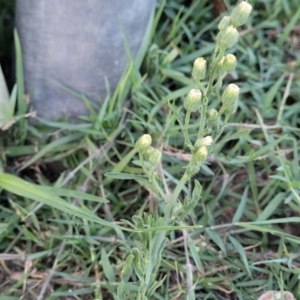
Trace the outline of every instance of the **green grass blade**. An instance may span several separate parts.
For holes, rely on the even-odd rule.
[[[280,47],[282,47],[283,43],[288,40],[288,36],[295,26],[298,21],[299,23],[300,15],[300,7],[299,7],[296,13],[295,13],[290,21],[279,38],[277,42],[277,45]]]
[[[241,201],[237,210],[234,215],[233,220],[232,222],[235,223],[239,221],[242,216],[244,212],[248,197],[247,199],[247,197],[249,189],[249,186],[247,186],[244,190],[241,200]]]
[[[4,76],[2,71],[1,64],[0,66],[0,127],[1,125],[1,121],[2,123],[4,119],[5,120],[11,117],[13,117],[9,115],[8,106],[9,108],[9,95],[7,87]]]
[[[76,199],[91,201],[101,203],[105,203],[110,202],[106,199],[98,196],[88,194],[80,191],[66,189],[53,187],[44,186],[43,189],[44,189],[58,196],[68,197],[73,198],[78,198]]]
[[[20,40],[18,34],[16,30],[14,30],[15,52],[16,50],[16,76],[17,80],[18,98],[18,109],[17,113],[18,115],[22,115],[26,113],[27,107],[27,106],[24,100],[25,91],[24,84],[24,78],[23,67],[22,54]]]
[[[20,170],[22,170],[26,168],[34,163],[39,159],[45,155],[47,153],[52,151],[58,147],[79,139],[83,136],[82,135],[81,133],[74,133],[76,134],[69,135],[65,137],[63,137],[53,142],[48,144],[41,150],[36,154],[21,167]]]
[[[263,108],[262,107],[262,112],[264,113],[269,109],[271,108],[272,103],[282,84],[286,75],[284,73],[282,76],[278,78],[278,79],[273,85],[267,93],[265,94]]]
[[[274,212],[278,207],[284,200],[284,193],[279,193],[271,200],[258,217],[257,220],[258,221],[263,221],[267,219],[271,216],[272,216]]]
[[[229,238],[233,246],[240,255],[245,266],[249,276],[252,278],[252,276],[249,265],[247,257],[244,249],[238,240],[233,237],[229,235]]]
[[[110,222],[101,219],[95,215],[92,211],[88,211],[67,202],[61,198],[45,189],[41,186],[30,183],[22,179],[12,175],[4,173],[0,173],[0,187],[12,193],[47,205],[60,210],[64,212],[89,221],[98,223],[108,227],[115,228],[120,228],[120,227]]]

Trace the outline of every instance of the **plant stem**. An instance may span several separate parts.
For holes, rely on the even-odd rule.
[[[146,276],[145,277],[145,283],[144,281],[145,290],[149,290],[151,283],[151,278],[153,275],[154,264],[160,264],[160,261],[156,261],[160,257],[159,252],[163,250],[161,246],[163,243],[166,235],[166,231],[158,231],[155,235],[150,245],[150,262],[147,269],[145,271]],[[187,181],[189,180],[189,176],[186,171],[173,192],[171,199],[167,204],[165,213],[163,219],[162,226],[166,226],[172,223],[172,212],[179,196],[179,195]]]
[[[145,166],[144,162],[144,158],[142,153],[139,153],[139,157],[141,164],[143,170],[145,174],[149,177],[150,177],[147,169]]]
[[[212,62],[212,68],[207,87],[204,97],[204,103],[201,110],[200,121],[199,131],[198,134],[197,141],[201,138],[203,137],[206,117],[207,106],[213,87],[213,83],[215,79],[215,75],[217,68],[217,64],[222,57],[224,53],[224,49],[220,49],[218,54],[216,57],[216,52],[214,52]]]
[[[190,117],[191,112],[190,111],[186,111],[185,120],[183,128],[183,133],[185,140],[185,144],[189,147],[192,152],[193,150],[193,146],[190,140],[188,133],[188,128]]]
[[[203,103],[201,110],[200,119],[200,123],[198,135],[196,142],[201,138],[203,137],[204,131],[205,121],[206,117],[207,105],[208,101],[209,100],[205,99],[205,103]]]

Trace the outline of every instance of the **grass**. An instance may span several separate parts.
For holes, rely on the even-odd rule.
[[[180,106],[193,83],[190,74],[193,61],[199,56],[208,56],[213,50],[217,24],[210,1],[158,1],[157,8],[143,62],[139,68],[140,57],[128,67],[114,95],[101,106],[100,112],[94,111],[79,124],[65,122],[45,122],[41,125],[33,127],[23,118],[1,134],[0,146],[2,167],[6,174],[0,174],[2,190],[0,197],[0,299],[49,299],[111,299],[117,288],[121,271],[128,252],[134,245],[136,237],[124,220],[131,221],[132,216],[154,211],[160,207],[145,181],[133,179],[142,174],[137,155],[133,149],[135,141],[143,133],[151,133],[155,145],[163,151],[163,158],[158,170],[166,176],[165,191],[175,188],[189,157],[185,150],[179,128],[169,117],[169,100]],[[187,230],[179,226],[169,235],[158,279],[167,278],[152,299],[185,299],[189,281],[186,277],[186,266],[191,267],[196,299],[257,299],[266,290],[285,290],[291,292],[300,300],[300,261],[299,257],[300,231],[299,115],[300,109],[299,52],[300,40],[298,0],[251,1],[254,9],[250,22],[242,31],[240,40],[233,52],[238,58],[237,70],[224,80],[238,84],[242,90],[238,111],[225,128],[222,143],[196,177],[204,187],[201,200],[186,224],[204,226]],[[15,118],[25,113],[21,104],[22,74],[18,67],[18,109]],[[196,138],[197,115],[192,115],[195,126],[191,124],[192,138]],[[128,180],[115,179],[115,173],[131,174]],[[248,130],[246,135],[238,135],[239,130]],[[127,99],[127,90],[132,91]],[[217,103],[212,100],[211,108]],[[230,140],[236,134],[237,140]]]

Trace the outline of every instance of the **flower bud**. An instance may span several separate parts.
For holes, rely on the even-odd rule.
[[[161,158],[162,154],[160,150],[158,149],[154,149],[149,156],[149,162],[150,164],[155,166],[156,165],[158,164]]]
[[[150,146],[151,146],[152,140],[151,136],[148,134],[144,134],[138,139],[135,145],[135,149],[140,153],[145,153]]]
[[[207,147],[203,146],[199,148],[194,155],[194,158],[198,165],[199,164],[200,164],[205,161],[208,155]]]
[[[207,136],[197,141],[195,145],[195,148],[199,148],[203,146],[205,146],[206,147],[211,145],[213,141],[213,140],[211,136]]]
[[[225,72],[228,73],[229,73],[235,70],[237,63],[237,61],[235,55],[231,54],[230,54],[226,55],[226,56],[224,60],[223,67]]]
[[[228,16],[224,16],[221,20],[218,25],[218,29],[221,31],[225,31],[228,26],[229,28],[230,24],[230,17]]]
[[[219,44],[223,47],[228,48],[232,47],[238,40],[239,34],[236,28],[232,26],[228,26],[224,31],[220,31],[217,36],[216,39]]]
[[[238,86],[234,84],[229,84],[222,94],[222,99],[223,107],[226,108],[230,107],[236,104],[238,100],[239,94],[239,90],[240,90]]]
[[[192,89],[188,94],[184,102],[184,106],[187,111],[194,112],[198,111],[201,107],[202,102],[201,101],[202,95],[201,91],[196,89]]]
[[[213,109],[210,109],[207,114],[208,115],[208,119],[212,121],[216,121],[218,119],[219,113],[218,114],[217,110]]]
[[[148,148],[147,149],[144,153],[144,156],[145,160],[149,161],[150,156],[151,154],[155,149],[155,148],[151,146]]]
[[[241,26],[241,25],[245,24],[252,10],[252,5],[245,1],[242,1],[239,5],[234,8],[231,14],[230,19],[230,23],[235,27]]]
[[[201,58],[197,58],[194,62],[192,73],[192,75],[195,81],[196,82],[200,81],[200,80],[205,78],[207,66],[206,60],[204,58],[200,57]]]

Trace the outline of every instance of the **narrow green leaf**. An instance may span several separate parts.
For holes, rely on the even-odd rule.
[[[250,186],[247,186],[244,191],[242,196],[241,201],[237,210],[234,215],[233,220],[232,222],[235,223],[239,221],[242,216],[244,212],[247,201],[248,198],[247,198],[249,187]]]
[[[284,200],[284,193],[279,193],[271,200],[258,217],[257,220],[258,221],[263,221],[269,218],[277,208]]]
[[[112,182],[113,179],[117,179],[119,178],[115,178],[108,175],[107,174],[114,174],[121,173],[124,169],[124,168],[128,166],[129,162],[131,161],[133,157],[136,153],[136,151],[137,150],[133,149],[125,155],[119,163],[115,166],[111,172],[107,173],[103,183],[104,186]]]
[[[106,199],[98,196],[88,194],[80,191],[66,189],[53,187],[45,186],[42,188],[58,196],[68,197],[73,198],[77,198],[83,200],[93,201],[94,202],[105,203],[110,202]]]
[[[282,76],[278,78],[278,80],[274,83],[270,89],[265,95],[264,99],[264,103],[262,111],[264,113],[270,108],[275,97],[283,82],[286,75],[284,73]]]
[[[188,246],[191,253],[191,255],[199,271],[203,271],[201,260],[198,252],[196,248],[193,240],[189,239],[188,242]]]
[[[155,187],[149,182],[147,177],[146,176],[130,174],[126,173],[119,173],[109,172],[104,175],[106,176],[113,179],[130,180],[134,180],[149,190],[155,190]]]
[[[194,185],[195,183],[194,188],[192,193],[192,197],[193,201],[199,201],[200,197],[201,199],[202,187],[198,180],[194,180]]]
[[[83,134],[79,133],[75,133],[61,138],[52,142],[48,144],[36,154],[21,167],[20,170],[22,170],[26,168],[31,165],[46,154],[48,152],[50,152],[54,150],[58,147],[65,144],[72,142],[81,138]]]
[[[105,275],[109,282],[115,282],[115,273],[113,269],[109,260],[109,258],[106,252],[104,246],[101,251],[101,262],[103,269]]]
[[[169,106],[176,118],[181,127],[183,127],[183,120],[181,115],[180,114],[180,109],[177,109],[174,105],[173,106],[169,100]]]
[[[208,229],[206,229],[206,231],[210,239],[225,253],[226,253],[226,249],[224,244],[221,238],[215,231]]]
[[[136,175],[125,173],[119,173],[109,172],[104,175],[106,176],[114,179],[129,180],[145,180],[146,178],[146,176],[140,175]]]
[[[252,276],[249,265],[247,257],[244,249],[238,240],[233,237],[229,235],[229,238],[234,248],[237,250],[241,257],[249,275],[252,279]]]
[[[243,130],[239,131],[226,137],[220,141],[218,141],[218,146],[221,143],[225,143],[232,140],[238,139],[240,137],[245,136],[249,134],[250,130]]]
[[[27,107],[27,106],[24,99],[25,92],[24,83],[23,64],[22,57],[21,45],[18,34],[16,30],[14,30],[14,37],[16,56],[16,74],[17,80],[18,100],[18,115],[22,115],[26,113]]]
[[[67,202],[58,196],[49,192],[41,186],[30,183],[22,179],[10,174],[2,173],[0,175],[0,187],[12,193],[47,205],[60,210],[64,212],[89,221],[98,223],[108,227],[114,228],[118,228],[122,229],[121,227],[110,222],[104,220],[98,217],[91,211],[86,210]]]
[[[0,223],[0,237],[1,235],[1,234],[5,232],[7,230],[8,224],[4,223]]]
[[[270,234],[284,237],[284,239],[288,240],[295,243],[300,244],[300,238],[286,233],[286,232],[270,228],[271,227],[267,227],[254,225],[250,223],[244,223],[240,222],[235,225],[237,225],[246,229],[250,231],[252,231],[265,232]]]
[[[300,217],[290,217],[286,218],[282,218],[267,220],[263,221],[259,221],[249,222],[248,224],[262,225],[273,224],[291,223],[300,223]],[[243,224],[247,224],[246,222],[242,222]],[[241,222],[237,223],[240,224],[240,223]]]
[[[279,38],[277,42],[277,45],[280,47],[282,47],[283,43],[288,40],[288,36],[293,29],[297,22],[299,22],[300,14],[300,6],[297,11],[293,16],[288,24],[289,25],[286,25],[284,30],[280,37]]]
[[[0,125],[1,127],[1,123],[8,119],[12,117],[12,116],[9,115],[9,109],[8,111],[9,103],[9,95],[6,83],[2,70],[1,65],[0,66]]]

